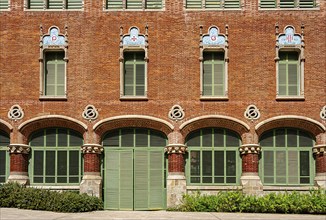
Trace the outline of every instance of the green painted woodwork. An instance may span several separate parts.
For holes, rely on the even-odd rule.
[[[50,9],[63,9],[63,0],[47,0],[47,8]]]
[[[122,210],[151,210],[164,209],[166,202],[166,188],[165,184],[166,178],[166,166],[164,152],[164,146],[166,146],[166,137],[162,133],[146,129],[135,129],[121,129],[110,132],[106,134],[103,140],[104,152],[103,174],[104,178],[104,203],[105,209]]]
[[[107,0],[106,3],[106,8],[109,9],[122,9],[123,7],[123,1],[121,0]]]
[[[162,0],[147,0],[146,3],[146,9],[161,9],[162,7]]]
[[[4,10],[9,8],[9,2],[8,1],[10,0],[0,0],[0,10]]]
[[[301,185],[313,185],[314,167],[314,161],[312,155],[312,148],[314,144],[313,138],[305,132],[295,129],[285,128],[287,129],[275,129],[263,134],[260,140],[260,145],[262,148],[262,158],[260,164],[260,176],[264,185],[290,185],[294,186]]]
[[[126,0],[126,8],[129,9],[142,9],[142,0]]]
[[[202,7],[202,1],[200,0],[187,0],[186,3],[186,8],[191,9],[201,9]]]
[[[236,133],[225,129],[215,128],[206,128],[190,133],[186,139],[189,152],[186,164],[187,181],[189,185],[238,185],[241,171],[241,165],[239,157],[238,149],[241,144],[240,139]]]
[[[279,92],[278,96],[296,96],[300,95],[299,88],[300,90],[300,83],[299,64],[299,60],[298,53],[296,52],[280,52],[279,57],[280,57],[279,64],[279,70],[278,82]]]
[[[126,9],[141,9],[145,8],[146,9],[161,9],[162,7],[162,0],[126,0],[126,6],[125,4]],[[106,8],[109,9],[123,9],[124,7],[123,1],[121,0],[107,0],[106,3]]]
[[[315,0],[299,0],[299,8],[312,8],[316,7],[316,5]]]
[[[227,8],[240,8],[240,0],[224,0],[224,7]]]
[[[295,0],[280,0],[280,8],[294,8],[295,6]]]
[[[45,0],[29,0],[29,3],[28,8],[31,9],[44,9],[45,2],[43,1]]]
[[[66,0],[66,9],[76,9],[74,10],[82,9],[83,5],[83,4],[82,0]]]
[[[260,8],[275,8],[277,4],[276,5],[276,0],[260,0]]]
[[[224,71],[225,67],[224,68],[225,63],[224,58],[224,53],[216,52],[204,52],[203,71],[203,96],[224,96],[225,94],[225,75]]]
[[[144,96],[145,94],[145,62],[144,58],[145,54],[144,52],[125,52],[124,55],[124,95],[129,96]]]
[[[201,9],[205,7],[206,8],[218,8],[240,8],[240,0],[200,0],[186,0],[186,8],[189,9]]]
[[[205,7],[208,8],[221,8],[222,6],[222,0],[205,0]]]
[[[29,171],[30,180],[32,185],[79,185],[82,175],[82,171],[83,163],[80,148],[83,144],[83,140],[81,135],[73,130],[62,128],[50,128],[38,131],[32,134],[30,141],[30,145],[32,150]]]
[[[10,144],[10,140],[9,135],[1,131],[0,132],[0,183],[5,183],[9,175],[9,165],[10,163],[9,158],[9,154],[7,146]]]
[[[44,79],[45,95],[48,96],[64,96],[65,94],[65,61],[63,60],[64,56],[64,52],[62,51],[58,51],[53,52],[46,52],[45,55],[45,68],[44,73],[45,75]]]

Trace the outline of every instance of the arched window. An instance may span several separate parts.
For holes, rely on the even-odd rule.
[[[33,133],[30,139],[30,144],[32,152],[31,156],[29,172],[30,180],[32,184],[61,185],[79,185],[82,175],[82,160],[80,147],[83,145],[83,140],[82,135],[72,130],[64,128],[50,128],[42,130]]]
[[[7,146],[10,144],[10,140],[9,135],[4,132],[0,130],[0,183],[2,183],[6,182],[7,179],[9,174],[9,155]]]
[[[282,128],[271,130],[263,134],[260,139],[260,145],[262,148],[262,159],[260,163],[260,173],[261,179],[264,185],[313,185],[314,167],[314,161],[312,155],[312,148],[314,144],[313,138],[307,133],[298,129],[288,128]]]
[[[240,171],[241,167],[238,149],[241,144],[239,136],[235,132],[220,128],[207,128],[191,132],[186,139],[186,143],[188,147],[189,155],[188,160],[186,163],[187,180],[190,185],[218,185],[235,185],[239,184]]]

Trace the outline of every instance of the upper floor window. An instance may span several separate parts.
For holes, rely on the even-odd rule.
[[[316,8],[318,5],[317,0],[260,0],[260,8],[264,9],[277,8],[283,8],[287,9],[300,8],[298,9],[307,8]]]
[[[139,34],[139,29],[136,27],[131,27],[128,34],[124,35],[122,33],[122,29],[121,27],[120,58],[120,72],[121,82],[120,97],[123,99],[147,99],[147,61],[148,63],[147,54],[147,47],[148,49],[147,40],[147,26],[145,35]]]
[[[66,73],[68,59],[67,54],[68,43],[67,34],[60,34],[60,29],[52,25],[49,29],[48,34],[43,35],[41,26],[40,49],[40,98],[45,99],[66,99],[67,90],[66,85],[67,78]],[[65,29],[67,33],[67,31],[67,26]]]
[[[277,38],[276,43],[276,56],[275,60],[276,62],[277,94],[277,99],[304,99],[304,48],[303,29],[303,25],[301,35],[295,33],[294,27],[290,26],[285,27],[284,33],[278,35],[278,25],[276,31]]]
[[[10,2],[9,1],[11,0],[0,0],[0,11],[5,10],[9,10],[10,6]]]
[[[142,9],[162,9],[164,4],[164,0],[105,0],[105,9],[114,9],[112,10],[127,9],[133,10]]]
[[[27,9],[43,10],[52,9],[61,10],[65,9],[70,10],[79,10],[83,9],[83,1],[85,0],[25,0],[27,1],[26,3]]]
[[[228,27],[226,25],[226,34],[219,34],[219,30],[216,26],[209,27],[208,33],[203,35],[200,33],[201,36],[200,41],[200,53],[201,85],[201,99],[227,99],[227,86],[228,60],[227,56],[228,52],[228,48],[227,31]],[[202,33],[202,26],[201,31]]]
[[[240,8],[242,4],[242,0],[185,0],[185,7],[188,9],[235,9]]]

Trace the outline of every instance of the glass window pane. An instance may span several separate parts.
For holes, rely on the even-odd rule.
[[[44,146],[44,130],[34,133],[33,134],[31,138],[30,145],[33,146]]]
[[[224,151],[215,151],[214,154],[214,175],[217,176],[224,176]],[[224,183],[224,180],[223,181]]]
[[[55,151],[46,151],[46,175],[55,175]]]
[[[214,146],[217,147],[222,147],[226,146],[224,144],[224,130],[222,129],[214,129]]]
[[[8,152],[4,151],[0,151],[0,175],[5,175],[6,171],[6,153]]]
[[[75,146],[79,147],[83,145],[83,138],[81,134],[75,131],[71,130],[69,130],[69,137],[70,141],[69,142],[69,146]]]
[[[115,131],[110,132],[106,134],[103,140],[103,146],[114,147],[119,147],[119,130],[115,130]]]
[[[200,175],[200,151],[191,151],[190,154],[190,174],[193,175]]]
[[[33,160],[34,175],[43,175],[44,160],[43,155],[44,152],[42,151],[34,151],[32,156]]]
[[[299,131],[299,146],[302,147],[312,147],[313,145],[313,139],[308,133],[301,131]]]
[[[202,146],[207,147],[212,147],[212,129],[202,129]]]
[[[276,147],[285,147],[285,129],[277,129],[275,132]]]
[[[211,176],[212,174],[212,151],[203,151],[202,154],[203,158],[202,163],[202,175],[207,176]]]
[[[200,145],[200,131],[195,131],[197,132],[193,132],[188,135],[187,140],[187,146],[195,146],[199,147]]]
[[[229,176],[236,176],[236,152],[234,151],[227,151],[226,154],[226,175]]]
[[[239,138],[237,134],[233,132],[229,131],[226,131],[226,146],[239,147],[240,145]]]
[[[267,132],[262,135],[260,141],[260,146],[265,147],[273,147],[273,138],[274,136],[273,131],[269,131],[271,132]]]
[[[134,130],[132,129],[124,129],[122,130],[121,131],[121,146],[124,147],[134,147]]]
[[[79,175],[80,163],[79,165],[80,156],[80,152],[78,151],[70,151],[69,154],[69,175]]]
[[[297,130],[293,129],[287,129],[287,146],[290,147],[297,147],[298,143],[297,145]]]
[[[300,176],[310,176],[310,158],[309,151],[301,151],[300,154]]]
[[[67,183],[67,177],[58,177],[57,180],[58,183]]]
[[[151,130],[150,133],[150,146],[153,147],[157,146],[160,147],[165,147],[166,145],[166,138],[164,134],[160,132],[154,131]]]
[[[58,129],[58,147],[67,147],[67,137],[68,139],[67,133],[67,129]]]
[[[58,151],[57,156],[58,154],[57,161],[57,174],[60,175],[67,175],[67,151]]]
[[[148,147],[148,130],[146,129],[138,129],[134,130],[136,131],[136,147]]]
[[[56,129],[47,129],[46,132],[46,146],[48,147],[52,147],[56,146]]]

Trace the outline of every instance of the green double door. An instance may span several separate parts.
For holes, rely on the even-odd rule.
[[[164,152],[162,148],[142,148],[123,149],[109,149],[105,151],[104,168],[104,203],[105,209],[122,210],[151,210],[164,209],[166,206],[166,192],[165,185]]]

